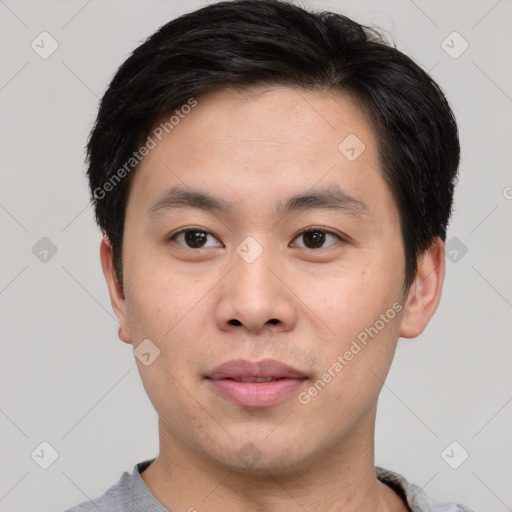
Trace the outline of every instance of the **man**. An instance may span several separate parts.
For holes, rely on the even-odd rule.
[[[104,97],[88,146],[89,179],[97,221],[105,235],[99,252],[112,303],[120,325],[119,339],[132,344],[144,387],[159,416],[160,455],[137,464],[100,498],[71,509],[115,511],[392,511],[469,511],[461,504],[433,502],[422,490],[396,473],[374,466],[374,430],[378,396],[388,373],[399,337],[414,338],[423,331],[439,304],[444,276],[444,244],[459,160],[457,126],[443,94],[429,76],[407,57],[381,40],[377,33],[335,13],[312,13],[292,4],[273,0],[245,0],[213,4],[169,22],[139,47],[119,69]]]

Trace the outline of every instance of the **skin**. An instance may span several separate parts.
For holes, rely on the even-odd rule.
[[[377,399],[391,364],[398,338],[419,336],[439,304],[444,274],[444,246],[440,238],[419,258],[417,278],[406,297],[402,297],[405,262],[398,209],[380,172],[375,135],[355,100],[335,93],[298,91],[287,88],[255,89],[242,91],[226,89],[198,99],[198,105],[144,158],[134,176],[126,210],[123,256],[124,288],[116,280],[108,237],[101,242],[101,260],[113,307],[120,324],[119,337],[134,348],[149,338],[162,352],[148,367],[136,360],[147,393],[159,416],[160,455],[141,476],[158,500],[170,510],[247,511],[340,511],[373,510],[397,512],[408,509],[396,493],[376,479],[374,467],[374,433]],[[307,405],[299,403],[296,392],[275,406],[259,409],[242,408],[216,393],[204,375],[229,359],[277,359],[306,373],[310,378],[300,391],[308,389],[351,345],[356,336],[379,319],[397,301],[404,307]],[[334,183],[368,206],[365,216],[318,209],[275,216],[274,205],[293,195]],[[188,208],[149,215],[148,210],[168,188],[178,184],[232,202],[233,212],[225,213]],[[183,237],[169,241],[169,236],[184,226],[209,232],[203,248],[190,248]],[[355,161],[349,161],[337,148],[349,134],[356,134],[366,148]],[[251,235],[264,250],[250,265],[236,253],[236,247]],[[310,239],[298,233],[313,226],[345,236],[344,240],[328,234],[320,248],[309,248]],[[236,453],[250,442],[256,447],[260,458],[250,468]]]

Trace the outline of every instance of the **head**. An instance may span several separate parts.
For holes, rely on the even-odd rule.
[[[459,145],[455,120],[441,89],[421,68],[374,32],[339,14],[309,12],[293,4],[271,0],[243,0],[213,4],[167,23],[135,50],[117,72],[104,96],[88,145],[88,173],[97,222],[105,235],[101,248],[102,262],[122,339],[136,347],[148,338],[161,354],[148,367],[138,361],[143,383],[170,437],[226,465],[244,465],[236,453],[245,446],[258,446],[262,468],[289,467],[330,449],[329,444],[371,430],[377,397],[391,363],[398,336],[413,337],[421,333],[438,306],[444,274],[444,246],[459,158]],[[232,403],[211,389],[211,371],[229,359],[268,359],[277,359],[300,370],[306,379],[296,394],[273,407],[251,408]],[[266,437],[288,410],[296,419]],[[217,423],[198,404],[210,404]],[[307,432],[308,440],[300,450],[298,442]]]

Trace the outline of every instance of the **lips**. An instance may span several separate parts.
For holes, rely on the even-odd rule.
[[[265,360],[257,362],[253,362],[245,360],[231,360],[215,368],[207,378],[214,380],[229,379],[245,382],[270,382],[271,380],[288,379],[306,379],[307,375],[292,367],[275,360]]]
[[[265,360],[257,362],[242,360],[231,360],[217,367],[205,378],[210,382],[214,391],[218,393],[224,398],[240,406],[250,408],[262,408],[276,405],[302,386],[308,378],[306,374],[292,367],[275,360]]]

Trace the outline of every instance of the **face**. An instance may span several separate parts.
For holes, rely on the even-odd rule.
[[[398,336],[411,334],[403,324],[409,303],[400,302],[405,263],[398,210],[380,173],[375,135],[356,103],[344,95],[277,89],[244,91],[226,90],[198,99],[198,104],[147,154],[134,175],[126,211],[123,252],[124,294],[114,283],[109,251],[104,243],[102,257],[114,308],[121,324],[121,338],[146,354],[147,365],[136,359],[145,389],[161,420],[161,443],[183,447],[211,461],[240,470],[284,471],[319,460],[335,446],[347,447],[372,436],[377,397],[390,366]],[[424,313],[414,329],[422,331],[429,315]]]

